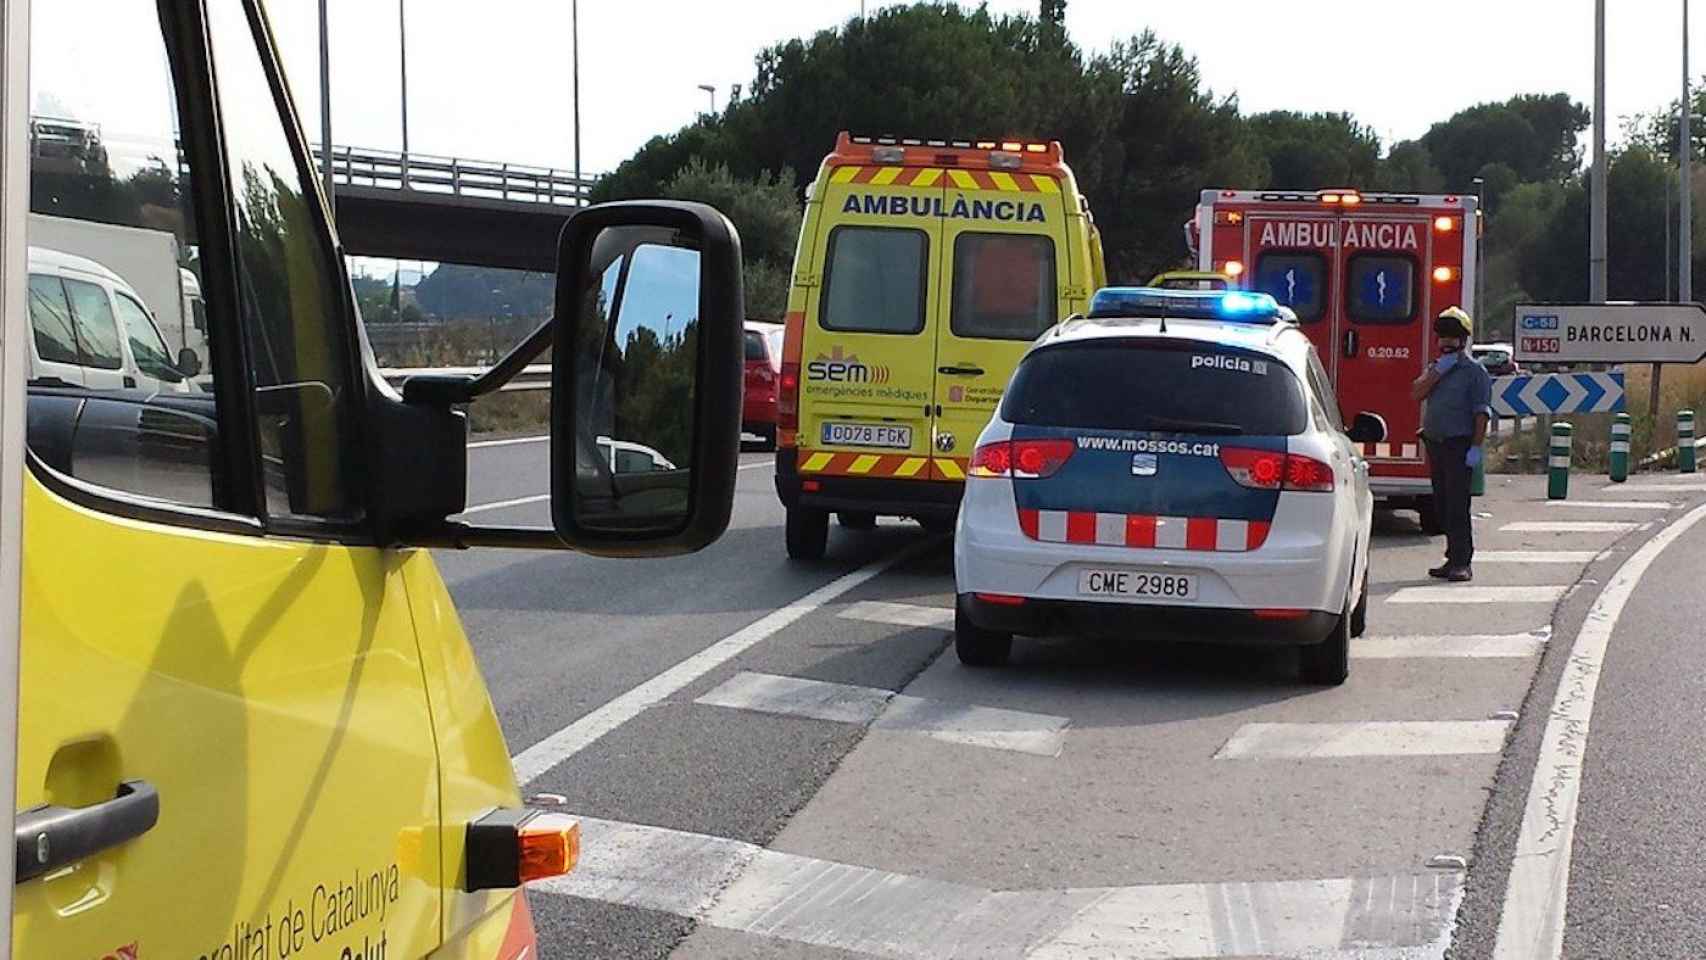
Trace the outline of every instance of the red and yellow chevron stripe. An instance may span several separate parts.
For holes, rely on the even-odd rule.
[[[910,454],[884,454],[817,451],[802,448],[798,452],[798,469],[801,474],[935,480],[964,481],[969,461],[963,458],[918,456]]]
[[[1059,194],[1061,189],[1059,182],[1052,176],[1031,173],[947,168],[914,168],[895,166],[838,166],[830,176],[831,183],[908,186],[922,188],[944,186],[965,191],[991,191]]]

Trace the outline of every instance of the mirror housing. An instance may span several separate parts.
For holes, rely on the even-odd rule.
[[[180,373],[187,378],[197,377],[201,372],[202,368],[199,356],[190,347],[184,347],[178,352],[176,366]]]
[[[559,242],[555,314],[552,324],[551,501],[554,532],[565,546],[597,555],[627,557],[675,555],[701,549],[723,533],[731,516],[738,461],[745,316],[739,236],[732,224],[712,207],[690,202],[634,201],[602,204],[579,211],[565,223]],[[666,444],[648,434],[617,436],[610,429],[625,406],[617,382],[628,359],[616,331],[626,327],[630,351],[635,325],[622,311],[656,306],[651,296],[670,283],[677,296],[689,290],[680,274],[690,251],[697,260],[696,312],[672,335],[666,322],[658,365],[688,361],[694,373],[682,402],[667,411],[680,421],[666,431],[671,449],[651,451],[670,468],[620,476],[605,458],[614,438],[629,447]],[[632,278],[643,255],[653,263],[663,258],[662,281],[648,285],[649,275]]]
[[[1347,432],[1348,439],[1356,443],[1377,443],[1384,442],[1388,435],[1387,425],[1383,417],[1373,412],[1365,411],[1357,413]]]

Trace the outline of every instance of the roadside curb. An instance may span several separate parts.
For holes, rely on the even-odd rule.
[[[1519,717],[1510,734],[1477,830],[1470,866],[1446,960],[1488,960],[1493,956],[1514,856],[1528,802],[1529,792],[1554,698],[1571,656],[1576,637],[1613,574],[1642,546],[1669,526],[1673,519],[1706,502],[1706,496],[1698,495],[1682,500],[1672,513],[1631,531],[1608,545],[1586,566],[1554,608],[1551,620],[1553,631],[1540,664],[1518,710]]]

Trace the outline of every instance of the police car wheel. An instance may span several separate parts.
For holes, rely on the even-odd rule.
[[[1352,628],[1353,612],[1348,605],[1346,611],[1337,619],[1333,628],[1326,638],[1320,643],[1300,648],[1300,676],[1303,682],[1316,685],[1335,686],[1342,684],[1348,676],[1348,651]]]
[[[791,508],[786,511],[785,536],[788,556],[793,560],[812,561],[822,560],[826,552],[828,532],[828,515],[825,511]]]
[[[876,515],[868,512],[843,512],[838,513],[838,521],[842,527],[851,530],[871,530],[876,526]]]
[[[1350,637],[1362,637],[1366,631],[1367,621],[1368,597],[1368,576],[1365,568],[1363,586],[1357,603],[1351,612],[1350,621]]]
[[[1426,536],[1438,536],[1444,534],[1444,529],[1435,499],[1430,496],[1417,499],[1417,511],[1421,529]]]
[[[1010,657],[1012,642],[1012,635],[983,629],[973,623],[962,608],[957,606],[955,620],[955,652],[962,665],[973,667],[992,667],[1004,665]]]

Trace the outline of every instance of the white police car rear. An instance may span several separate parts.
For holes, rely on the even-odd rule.
[[[1068,319],[1038,339],[1014,373],[998,411],[978,440],[961,509],[955,546],[957,654],[969,665],[995,665],[1007,660],[1013,635],[1057,632],[1224,643],[1279,643],[1299,646],[1303,679],[1335,685],[1346,678],[1349,639],[1363,629],[1372,499],[1358,443],[1383,441],[1386,428],[1377,416],[1362,414],[1346,432],[1326,375],[1307,338],[1265,294],[1110,288],[1097,292],[1089,319]]]

